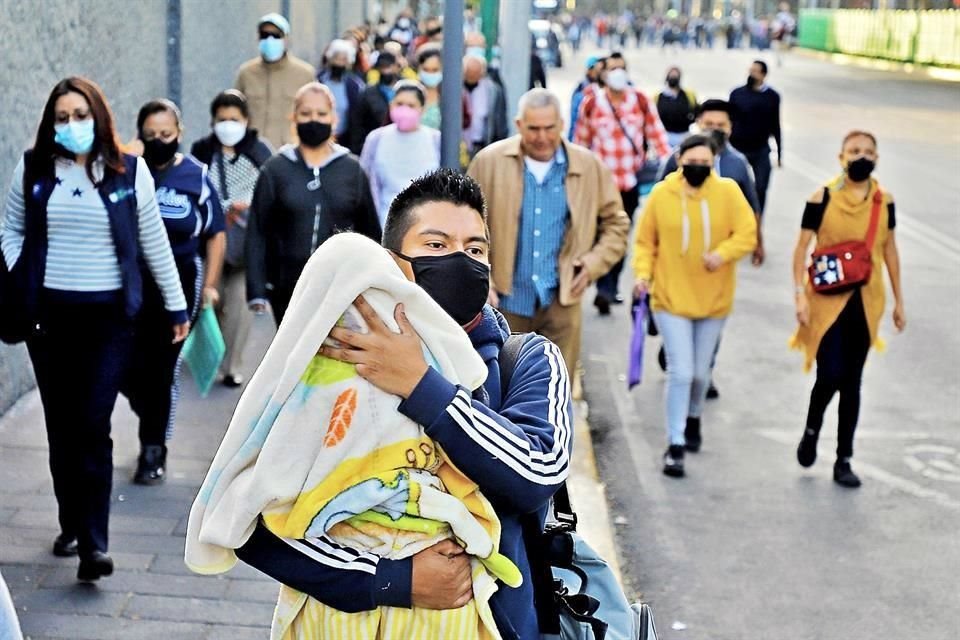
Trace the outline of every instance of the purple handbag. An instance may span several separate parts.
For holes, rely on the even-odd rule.
[[[628,389],[631,389],[642,381],[642,373],[644,342],[647,331],[647,315],[646,294],[633,301],[632,310],[634,321],[628,357],[628,366],[627,377]]]

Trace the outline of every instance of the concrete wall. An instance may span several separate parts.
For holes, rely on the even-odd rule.
[[[0,0],[0,114],[0,179],[5,195],[9,177],[23,150],[30,145],[46,98],[55,82],[68,75],[84,75],[96,81],[103,89],[113,108],[122,138],[127,141],[134,135],[136,111],[145,100],[167,95],[167,19],[169,0]],[[256,23],[260,15],[283,8],[282,0],[180,0],[181,13],[182,103],[186,145],[209,132],[208,102],[222,89],[231,87],[238,64],[257,55]],[[291,51],[315,65],[325,44],[334,34],[362,21],[364,0],[293,0],[289,2],[292,27]],[[0,345],[0,413],[34,383],[25,348]]]

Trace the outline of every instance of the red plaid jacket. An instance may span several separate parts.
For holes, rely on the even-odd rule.
[[[637,185],[636,175],[645,161],[645,140],[656,152],[658,157],[665,158],[671,151],[665,130],[653,104],[638,90],[631,88],[626,92],[623,102],[615,109],[609,99],[607,91],[594,88],[585,94],[579,109],[574,136],[574,142],[590,149],[610,168],[620,191],[628,191]],[[632,138],[639,153],[636,152],[618,122],[618,118]]]

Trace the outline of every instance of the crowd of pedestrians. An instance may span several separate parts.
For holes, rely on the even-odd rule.
[[[233,86],[212,98],[209,132],[182,153],[184,125],[178,106],[163,97],[150,100],[138,112],[135,140],[121,145],[107,99],[93,81],[73,76],[56,84],[44,106],[35,141],[14,169],[0,240],[4,270],[18,286],[28,348],[43,403],[60,528],[52,553],[79,557],[78,580],[93,581],[113,573],[107,538],[112,471],[111,412],[122,392],[139,418],[140,453],[133,481],[147,486],[164,482],[179,390],[180,349],[202,306],[215,307],[227,348],[220,374],[225,387],[243,387],[243,355],[254,314],[270,312],[281,331],[286,313],[304,315],[297,284],[317,250],[339,232],[355,232],[386,247],[403,277],[418,284],[465,332],[491,374],[482,388],[456,386],[427,364],[405,313],[397,308],[396,332],[377,322],[362,297],[354,303],[370,334],[338,328],[317,355],[348,364],[371,385],[404,399],[397,411],[419,423],[491,497],[503,524],[502,552],[530,577],[520,513],[545,513],[548,501],[567,473],[570,451],[570,388],[581,355],[582,297],[595,285],[594,305],[601,316],[625,301],[618,287],[628,245],[632,245],[633,297],[648,305],[663,343],[661,362],[667,373],[665,475],[684,477],[685,454],[703,447],[703,401],[718,395],[711,377],[726,320],[732,311],[738,262],[748,254],[757,267],[764,262],[762,223],[771,172],[771,137],[782,167],[780,96],[767,82],[768,67],[759,59],[728,99],[699,99],[676,65],[667,69],[662,90],[650,97],[635,87],[622,52],[591,56],[571,100],[571,122],[564,123],[560,97],[540,86],[517,98],[516,135],[508,136],[507,96],[480,34],[467,37],[463,63],[461,171],[439,170],[443,24],[433,17],[418,26],[406,10],[377,35],[367,28],[351,30],[325,47],[319,70],[288,52],[291,24],[276,13],[258,22],[259,56],[241,65]],[[896,328],[905,328],[893,198],[871,176],[878,158],[876,137],[856,130],[841,142],[841,174],[808,200],[794,257],[797,328],[793,343],[818,370],[797,459],[812,466],[826,405],[840,393],[840,436],[833,479],[849,488],[860,484],[851,467],[862,370],[884,309],[883,265],[893,283]],[[459,544],[431,547],[399,563],[327,539],[280,541],[261,517],[236,555],[288,585],[336,608],[360,612],[386,606],[453,608],[463,596],[423,582],[424,572],[457,570],[449,578],[469,582],[469,564]],[[805,267],[811,247],[829,257],[832,246],[863,239],[873,271],[841,294],[821,289]],[[495,595],[497,625],[514,624],[522,638],[537,638],[532,588]],[[516,377],[502,379],[497,359],[511,330],[533,335],[519,350]],[[598,18],[593,27],[601,41],[612,27]],[[646,193],[634,236],[630,224]],[[635,36],[646,39],[647,20]]]

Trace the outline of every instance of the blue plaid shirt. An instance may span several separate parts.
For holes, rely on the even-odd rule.
[[[558,259],[565,235],[568,216],[565,182],[567,167],[565,155],[561,146],[541,185],[528,168],[524,166],[524,190],[521,208],[520,224],[512,293],[499,297],[502,310],[524,317],[532,317],[538,308],[549,306],[555,298],[558,286]]]

